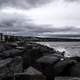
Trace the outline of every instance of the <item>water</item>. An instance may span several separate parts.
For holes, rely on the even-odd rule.
[[[37,42],[43,45],[46,45],[52,48],[56,48],[54,49],[61,51],[59,52],[65,51],[65,57],[79,56],[80,56],[80,42]]]

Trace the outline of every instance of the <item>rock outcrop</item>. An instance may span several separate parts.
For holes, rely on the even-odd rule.
[[[25,72],[25,70],[27,70],[31,66],[34,67],[35,69],[38,70],[38,72],[40,72],[43,73],[43,75],[47,77],[47,80],[54,80],[54,78],[55,76],[73,76],[73,77],[76,76],[77,77],[77,76],[80,77],[80,72],[79,69],[80,69],[80,57],[71,57],[71,58],[66,58],[66,57],[64,57],[64,54],[58,51],[56,51],[55,49],[52,48],[49,48],[50,47],[44,46],[44,45],[40,45],[41,44],[33,43],[33,42],[31,42],[29,43],[29,42],[26,42],[26,43],[23,42],[23,43],[11,43],[11,42],[10,43],[0,43],[0,61],[5,60],[5,62],[7,62],[7,60],[6,59],[9,59],[10,58],[11,59],[11,63],[9,63],[9,66],[5,66],[5,68],[8,67],[9,71],[11,70],[11,71],[14,70],[14,73],[15,73],[20,70],[19,69],[23,71],[21,72],[23,74]],[[11,65],[11,63],[14,63]],[[9,67],[11,65],[11,68]],[[21,58],[19,58],[20,56]],[[19,64],[17,62],[19,62]],[[3,62],[2,64],[4,64]],[[14,65],[15,65],[15,68]],[[19,60],[21,60],[19,61]],[[16,66],[16,65],[18,65]],[[20,68],[20,67],[22,67]],[[12,70],[11,69],[12,68]],[[20,67],[19,67],[20,66]],[[29,71],[29,70],[28,70]],[[4,79],[5,80],[5,79]],[[10,80],[11,80],[11,79]]]

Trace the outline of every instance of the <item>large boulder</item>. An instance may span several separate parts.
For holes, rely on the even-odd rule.
[[[10,57],[21,56],[23,54],[23,50],[15,49],[8,49],[10,50],[6,50],[2,52],[6,57]]]
[[[43,72],[38,71],[38,70],[31,66],[27,68],[23,73],[19,73],[15,74],[15,80],[46,80],[46,77],[41,73]]]
[[[71,76],[76,77],[80,77],[80,62],[78,63],[71,67],[73,68],[70,69],[71,75]]]
[[[60,61],[54,65],[54,71],[55,69],[54,75],[57,76],[71,76],[71,71],[72,65],[73,67],[76,63],[77,65],[77,61],[69,58],[67,59]]]
[[[25,47],[23,58],[24,69],[25,68],[29,67],[28,66],[27,64],[29,64],[29,66],[34,65],[36,62],[36,60],[43,56],[48,54],[52,54],[56,52],[55,50],[46,46],[41,45],[36,43],[27,43],[23,46]],[[29,62],[26,62],[27,61]]]

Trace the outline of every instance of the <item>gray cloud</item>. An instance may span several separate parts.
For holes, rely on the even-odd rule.
[[[49,37],[54,35],[57,34],[63,33],[61,34],[67,33],[67,34],[71,32],[72,32],[73,35],[73,31],[75,34],[76,32],[79,33],[80,32],[80,28],[76,28],[72,26],[73,27],[67,27],[67,26],[64,28],[59,28],[51,27],[51,25],[39,25],[33,24],[31,20],[30,20],[28,16],[27,19],[25,17],[21,17],[20,15],[13,16],[15,15],[11,15],[11,18],[10,15],[8,15],[6,19],[5,17],[3,20],[3,17],[1,21],[0,19],[0,32],[7,33],[8,31],[9,35],[11,33],[15,33],[16,35],[31,36],[45,36],[43,37],[48,36]]]
[[[64,29],[58,28],[59,29],[54,28],[47,30],[49,29],[45,29],[45,31],[44,31],[38,34],[40,35],[37,36],[48,37],[54,37],[55,36],[56,38],[56,35],[80,35],[80,28],[76,28],[71,27],[67,28],[62,28]]]
[[[11,33],[12,32],[16,34],[17,35],[30,36],[44,36],[45,38],[45,36],[49,37],[54,35],[57,34],[55,35],[59,34],[63,33],[62,34],[68,33],[66,34],[71,33],[69,34],[73,33],[71,34],[75,33],[79,33],[80,32],[80,28],[70,27],[66,28],[68,27],[62,28],[49,28],[49,26],[52,26],[50,25],[36,25],[32,23],[27,23],[29,22],[24,19],[23,21],[21,17],[21,21],[20,18],[15,20],[14,19],[10,20],[12,19],[8,20],[5,21],[7,22],[3,21],[2,24],[0,22],[1,26],[3,23],[3,27],[0,26],[0,32],[7,33],[5,32]],[[46,27],[48,26],[48,28]]]
[[[32,20],[27,16],[25,16],[17,14],[5,14],[1,13],[3,14],[0,13],[0,32],[6,33],[6,32],[10,33],[12,32],[16,34],[17,35],[33,36],[49,36],[47,37],[52,36],[55,34],[59,34],[63,33],[61,34],[67,33],[67,34],[71,32],[72,34],[74,33],[78,33],[79,35],[80,29],[80,28],[76,28],[72,26],[73,27],[67,27],[67,26],[64,28],[57,28],[53,26],[52,28],[51,25],[48,25],[44,24],[46,25],[41,25],[33,24]],[[18,0],[0,0],[0,5],[3,7],[9,6],[12,7],[22,8],[26,8],[28,9],[34,7],[39,6],[46,3],[49,3],[47,2],[51,0],[42,0],[44,1],[40,0],[20,0],[22,1]],[[80,0],[63,0],[66,2],[77,2]]]
[[[19,8],[28,8],[26,9],[39,6],[47,3],[51,1],[52,0],[0,0],[0,6],[3,7],[9,6]]]
[[[63,0],[66,2],[80,2],[80,0]]]
[[[6,14],[2,16],[2,13],[0,16],[1,16],[0,21],[0,32],[7,33],[8,32],[9,33],[13,32],[14,33],[18,33],[22,32],[20,33],[27,31],[28,30],[29,32],[29,25],[33,24],[30,22],[32,22],[26,15],[26,17],[19,15],[14,14],[10,15],[8,14],[7,16]]]

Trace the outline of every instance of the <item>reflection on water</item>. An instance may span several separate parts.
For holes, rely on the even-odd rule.
[[[65,51],[65,55],[66,57],[75,56],[80,56],[80,42],[38,42],[38,43],[49,46],[50,47],[55,48],[55,49],[60,51],[61,52]]]

